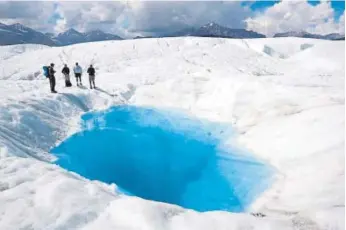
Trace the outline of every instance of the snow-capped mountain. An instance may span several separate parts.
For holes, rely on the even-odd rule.
[[[332,34],[328,34],[324,36],[325,39],[334,40],[345,40],[345,35],[340,34],[336,33],[330,33]]]
[[[266,36],[265,35],[243,29],[233,29],[219,25],[213,22],[211,22],[199,28],[193,28],[195,27],[185,29],[168,35],[168,37],[190,36],[207,37],[214,37],[233,38],[263,38]]]
[[[61,46],[87,42],[113,40],[122,40],[122,38],[116,35],[104,32],[100,30],[96,30],[84,33],[82,33],[72,28],[56,36],[51,33],[42,33],[18,23],[12,25],[8,25],[0,23],[0,45],[27,44],[41,44],[51,46]],[[265,35],[256,32],[243,29],[233,29],[219,25],[213,22],[212,22],[198,28],[194,27],[186,28],[182,30],[171,33],[158,36],[138,36],[132,39],[156,37],[182,37],[186,36],[207,37],[238,38],[264,38]],[[311,34],[306,32],[296,32],[292,31],[288,32],[275,34],[275,37],[296,37],[309,38],[333,40],[345,40],[344,35],[334,33],[326,35]]]
[[[35,44],[40,44],[52,46],[56,43],[48,36],[40,32],[34,30],[28,27],[22,25],[18,23],[11,25],[7,25],[0,23],[0,45],[26,44],[30,43]]]
[[[59,34],[56,38],[59,43],[59,45],[69,45],[78,43],[91,42],[95,41],[116,40],[122,40],[122,38],[118,36],[108,33],[106,33],[100,30],[96,30],[84,33],[79,32],[74,29],[71,29]]]
[[[70,29],[56,36],[51,33],[42,33],[22,25],[18,23],[11,25],[7,25],[0,23],[0,45],[26,44],[30,43],[35,44],[41,44],[51,46],[71,45],[72,44],[88,42],[110,40],[121,40],[121,37],[98,30],[82,33],[74,29]]]
[[[276,37],[293,37],[310,38],[315,38],[319,39],[323,37],[322,35],[313,34],[303,31],[288,31],[290,32],[278,33],[273,36]]]
[[[79,32],[74,29],[70,29],[62,33],[58,34],[58,35],[56,38],[60,45],[67,45],[79,43],[85,42],[85,38],[83,34]]]
[[[78,43],[91,42],[95,41],[116,40],[122,40],[122,38],[118,36],[108,33],[106,33],[100,30],[96,30],[84,33],[79,32],[74,29],[70,29],[60,34],[56,37],[56,39],[59,43],[59,45],[69,45]]]
[[[194,34],[194,35],[201,36],[208,36],[236,38],[263,38],[266,36],[252,31],[248,31],[244,29],[233,29],[218,25],[219,24],[214,23],[210,23],[208,24],[203,26],[198,29]]]
[[[310,38],[320,39],[333,40],[344,40],[344,35],[339,34],[335,33],[325,35],[313,34],[303,31],[288,31],[290,32],[278,33],[273,36],[276,37],[293,37]]]
[[[113,40],[122,40],[122,38],[116,35],[110,34],[111,33],[106,33],[100,30],[96,30],[92,31],[89,32],[85,33],[84,32],[84,36],[86,40],[86,41],[90,42],[92,41],[96,41]]]
[[[50,39],[54,41],[55,45],[59,45],[60,43],[57,39],[55,34],[51,33],[45,33],[46,36],[50,38]]]

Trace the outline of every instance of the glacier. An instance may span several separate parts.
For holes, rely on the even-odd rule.
[[[298,38],[234,39],[184,37],[98,42],[59,47],[49,47],[37,45],[0,46],[0,229],[236,229],[345,229],[344,194],[345,190],[344,111],[345,42]],[[177,205],[145,199],[135,195],[126,193],[120,184],[103,182],[95,178],[89,178],[53,163],[59,161],[59,156],[50,153],[51,149],[58,148],[80,133],[91,131],[95,123],[83,125],[81,119],[117,106],[130,106],[162,109],[166,111],[178,110],[200,121],[206,121],[219,131],[220,127],[213,124],[220,124],[233,128],[219,136],[211,130],[212,137],[222,138],[222,148],[227,157],[232,157],[233,150],[243,150],[242,154],[250,154],[273,169],[271,182],[249,202],[241,212],[194,210],[189,206]],[[59,73],[65,62],[71,67],[77,60],[84,68],[93,63],[96,69],[96,91],[81,87],[64,88],[63,77]],[[50,94],[48,80],[41,74],[41,66],[55,62],[57,69],[57,95]],[[180,121],[180,127],[188,127],[189,122]],[[87,83],[87,77],[83,75],[83,84]],[[196,190],[196,198],[201,194]]]

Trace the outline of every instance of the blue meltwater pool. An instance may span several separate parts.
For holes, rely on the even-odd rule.
[[[199,211],[222,210],[226,211],[239,212],[245,211],[258,195],[270,186],[273,171],[271,167],[250,154],[235,148],[225,147],[223,141],[232,136],[232,130],[229,125],[200,120],[179,112],[166,110],[129,106],[116,106],[104,111],[91,112],[83,115],[81,119],[82,131],[71,136],[50,151],[58,157],[55,163],[66,169],[92,180],[97,180],[107,183],[115,183],[121,190],[127,194],[152,200],[174,204]]]

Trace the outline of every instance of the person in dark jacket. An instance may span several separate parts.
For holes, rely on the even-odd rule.
[[[54,75],[56,71],[54,69],[54,63],[51,63],[48,69],[48,76],[50,83],[51,94],[52,93],[57,93],[56,89],[55,91],[56,80]]]
[[[64,74],[65,82],[65,86],[67,87],[71,87],[72,85],[70,80],[70,76],[69,73],[70,75],[70,70],[65,63],[63,70],[62,68],[62,70],[63,76]]]
[[[95,86],[95,70],[91,64],[90,66],[87,71],[87,72],[89,75],[89,77],[90,89],[95,88],[93,89],[97,88]],[[93,88],[92,86],[93,84]]]

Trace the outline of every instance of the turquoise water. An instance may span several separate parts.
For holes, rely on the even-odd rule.
[[[86,113],[81,117],[82,123],[82,131],[73,135],[51,150],[58,158],[55,163],[62,167],[79,174],[89,179],[102,181],[108,183],[115,183],[125,193],[152,200],[175,204],[200,211],[221,210],[236,212],[243,212],[259,194],[269,186],[272,169],[264,163],[257,160],[250,155],[235,149],[223,149],[222,144],[223,139],[232,135],[232,130],[228,125],[215,123],[196,119],[179,112],[131,106],[117,106],[104,111]]]

